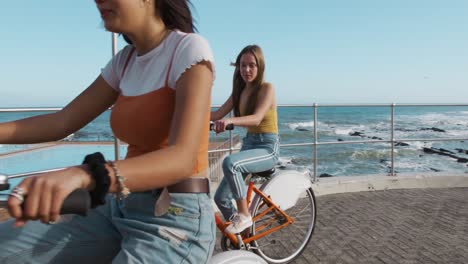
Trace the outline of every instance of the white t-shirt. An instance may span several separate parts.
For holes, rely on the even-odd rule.
[[[210,61],[213,74],[215,69],[214,58],[209,44],[204,38],[197,34],[191,33],[184,38],[185,33],[176,30],[171,32],[161,44],[149,52],[141,56],[137,56],[137,52],[134,51],[128,63],[122,78],[122,73],[124,66],[133,47],[129,45],[122,49],[101,71],[101,75],[109,85],[126,96],[136,96],[148,93],[164,87],[165,85],[166,77],[176,45],[179,43],[175,52],[170,71],[168,81],[168,86],[175,90],[175,84],[182,74],[188,69],[202,61]]]

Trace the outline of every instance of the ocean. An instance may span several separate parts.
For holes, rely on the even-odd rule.
[[[395,147],[395,173],[418,173],[433,172],[468,173],[468,107],[442,106],[426,107],[411,107],[395,107],[395,139],[424,139],[416,142],[398,142]],[[318,108],[318,142],[333,142],[359,140],[390,140],[391,124],[389,107],[328,107]],[[379,174],[384,176],[390,172],[390,143],[371,143],[369,144],[346,144],[324,145],[318,146],[318,164],[317,169],[318,175],[327,176],[345,176]],[[279,131],[282,144],[303,143],[313,143],[314,139],[313,131],[313,109],[309,107],[278,107]],[[113,141],[113,135],[109,126],[109,112],[105,112],[85,127],[67,138],[68,141],[92,142],[97,141]],[[313,170],[313,147],[309,146],[281,147],[280,167],[288,169]],[[45,112],[21,112],[9,113],[1,112],[0,117],[0,122],[14,120],[44,113]],[[28,147],[19,145],[0,145],[0,153],[7,153]],[[227,133],[216,135],[212,133],[209,140],[222,141],[227,139]],[[430,142],[429,138],[454,138],[467,140]],[[242,136],[245,132],[243,128],[237,127],[233,133]]]

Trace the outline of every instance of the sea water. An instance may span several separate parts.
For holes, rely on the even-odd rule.
[[[394,137],[397,141],[401,139],[424,139],[416,142],[403,142],[395,147],[395,173],[416,172],[443,172],[468,173],[467,163],[458,161],[453,156],[460,158],[468,158],[468,140],[449,141],[437,142],[427,140],[431,138],[457,138],[468,139],[468,107],[443,106],[423,107],[395,107],[394,126]],[[391,107],[369,107],[319,107],[317,111],[318,120],[317,125],[317,132],[318,142],[332,142],[362,140],[391,140]],[[345,176],[379,174],[388,174],[391,166],[391,152],[390,143],[372,143],[370,144],[347,144],[321,145],[317,146],[318,160],[317,170],[319,175],[327,174],[335,176]],[[282,144],[301,143],[314,143],[314,115],[312,107],[278,107],[278,119],[279,131]],[[113,135],[109,125],[109,112],[107,111],[83,128],[65,139],[69,141],[89,142],[100,141],[113,141]],[[288,169],[309,170],[313,169],[313,160],[314,150],[312,146],[299,146],[295,147],[281,147],[280,165]],[[0,113],[0,122],[8,121],[45,113],[47,112],[17,112],[13,113]],[[57,167],[63,165],[57,158],[49,159],[42,154],[36,158],[45,165],[37,167]],[[32,147],[30,145],[0,145],[0,154]],[[424,153],[424,148],[443,149],[452,156]],[[228,132],[217,135],[210,133],[210,141],[222,141],[228,139]],[[243,128],[237,127],[232,134],[242,136],[246,133]],[[69,151],[69,156],[77,157],[73,161],[81,159],[81,152]],[[70,160],[67,156],[67,151],[61,151],[61,157],[65,160]],[[5,171],[6,159],[0,166]]]

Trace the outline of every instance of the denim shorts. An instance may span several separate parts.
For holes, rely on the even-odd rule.
[[[78,216],[73,216],[54,225],[47,225],[37,221],[31,221],[21,228],[13,228],[12,220],[0,224],[0,264],[13,263],[126,263],[206,263],[213,252],[215,241],[215,232],[214,213],[211,200],[208,194],[200,193],[171,193],[171,204],[166,214],[159,217],[154,217],[154,208],[159,192],[131,193],[125,200],[118,200],[108,195],[106,204],[90,211],[86,217]]]

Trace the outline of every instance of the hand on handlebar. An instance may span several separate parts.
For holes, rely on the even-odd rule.
[[[71,167],[66,169],[57,171],[50,172],[24,179],[17,187],[21,190],[24,200],[23,202],[16,196],[9,196],[8,203],[8,210],[11,216],[16,218],[15,227],[21,227],[29,220],[39,220],[44,223],[56,222],[59,218],[65,198],[77,189],[87,189],[91,183],[91,178],[82,167]],[[80,198],[86,198],[81,191]]]
[[[212,130],[216,132],[217,134],[223,132],[227,130],[232,130],[234,129],[234,125],[233,124],[228,117],[227,119],[222,119],[214,121],[215,122],[210,123],[210,130]]]

